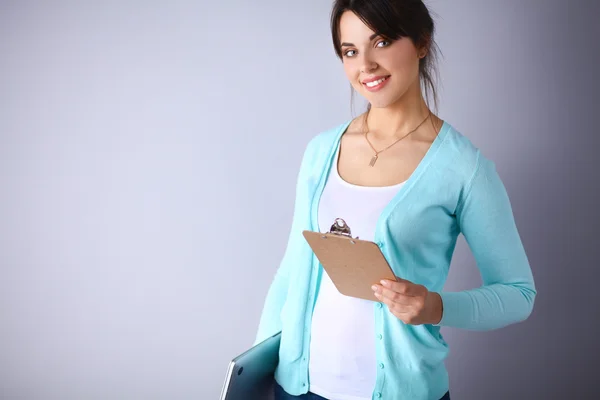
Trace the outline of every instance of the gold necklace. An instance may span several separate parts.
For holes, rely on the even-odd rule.
[[[367,136],[368,131],[368,127],[364,134],[366,140],[375,153],[375,154],[371,159],[369,166],[372,167],[374,166],[378,158],[379,154],[388,149],[415,131],[431,116],[431,111],[424,120],[415,128],[397,140],[387,147],[382,150],[378,151],[375,149],[369,140]]]

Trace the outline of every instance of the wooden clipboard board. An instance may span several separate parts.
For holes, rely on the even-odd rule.
[[[385,279],[396,281],[396,277],[377,244],[373,242],[352,237],[350,228],[343,219],[337,217],[329,232],[323,233],[304,230],[303,235],[339,292],[344,295],[379,302],[380,300],[375,297],[371,288],[372,284],[380,284],[380,280]]]

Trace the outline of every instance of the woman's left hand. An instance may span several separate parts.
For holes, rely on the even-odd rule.
[[[382,280],[380,285],[373,285],[372,288],[376,297],[382,302],[386,304],[391,313],[404,322],[411,325],[430,324],[435,324],[439,323],[442,317],[443,310],[441,297],[438,293],[429,291],[425,286],[416,284],[398,277],[396,281]]]

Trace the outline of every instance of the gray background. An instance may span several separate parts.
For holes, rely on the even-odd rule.
[[[110,2],[3,1],[0,5],[0,399],[217,399],[228,361],[252,343],[266,292],[284,251],[292,215],[295,180],[304,146],[311,137],[363,111],[359,101],[351,114],[349,85],[333,52],[329,32],[330,1],[248,1]],[[597,282],[600,277],[598,239],[598,133],[599,7],[597,1],[503,0],[432,0],[427,2],[437,15],[438,42],[443,52],[440,117],[449,121],[495,161],[512,200],[516,220],[533,269],[539,293],[532,316],[527,322],[489,333],[443,330],[452,350],[448,361],[453,399],[597,398],[588,392],[596,387],[599,346]],[[452,290],[471,288],[481,283],[472,255],[461,237],[446,288]]]

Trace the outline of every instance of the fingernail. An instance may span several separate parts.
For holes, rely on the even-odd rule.
[[[374,292],[377,292],[378,288],[375,284],[374,286],[373,284],[372,289]]]
[[[384,286],[388,286],[388,281],[386,280],[381,280],[381,284]]]

